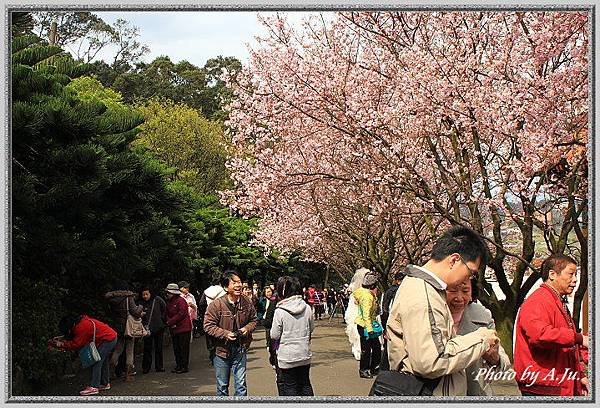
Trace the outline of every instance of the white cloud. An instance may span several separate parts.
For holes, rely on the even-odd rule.
[[[208,59],[218,56],[233,56],[245,63],[248,58],[247,44],[256,45],[254,37],[258,35],[264,35],[265,31],[259,23],[257,18],[258,12],[252,11],[134,11],[127,12],[117,11],[95,13],[107,22],[112,23],[118,18],[126,20],[140,29],[139,41],[150,48],[150,52],[143,59],[148,62],[161,55],[169,56],[172,61],[177,62],[186,60],[198,66],[203,66]],[[292,22],[297,23],[304,16],[308,14],[304,12],[287,12]],[[98,55],[98,58],[110,61],[114,52],[110,48]]]

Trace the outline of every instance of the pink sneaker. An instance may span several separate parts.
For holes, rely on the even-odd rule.
[[[98,394],[99,392],[99,390],[98,389],[94,387],[89,386],[84,389],[85,390],[80,391],[80,395],[85,396]]]
[[[97,388],[100,391],[110,390],[111,388],[111,384],[109,383],[104,386],[102,386],[102,385]]]

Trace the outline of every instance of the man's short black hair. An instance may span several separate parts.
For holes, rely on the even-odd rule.
[[[480,259],[480,267],[487,265],[489,254],[488,249],[479,233],[467,227],[461,226],[453,226],[442,235],[434,244],[431,254],[431,260],[440,261],[454,253],[458,253],[463,258],[464,262],[474,262]]]
[[[232,269],[227,269],[229,270],[224,271],[220,279],[219,283],[223,288],[227,288],[229,286],[229,282],[233,280],[233,277],[238,277],[239,279],[239,275],[237,271]]]
[[[572,257],[562,254],[553,254],[546,258],[543,262],[541,266],[541,273],[542,281],[545,282],[549,279],[549,271],[552,270],[556,271],[558,273],[562,272],[568,265],[573,264],[577,265],[577,263]]]

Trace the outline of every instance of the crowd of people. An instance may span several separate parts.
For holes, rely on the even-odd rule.
[[[371,395],[493,395],[490,383],[498,374],[512,371],[523,396],[586,396],[590,385],[584,367],[589,363],[588,336],[576,328],[566,302],[566,296],[571,295],[577,283],[577,262],[566,255],[550,255],[541,266],[542,284],[522,303],[514,327],[514,368],[497,335],[491,312],[478,302],[477,277],[487,262],[488,251],[480,235],[466,227],[453,227],[435,242],[429,260],[422,266],[410,265],[394,275],[392,284],[379,302],[380,276],[365,268],[359,269],[350,283],[337,290],[330,288],[321,289],[312,284],[304,288],[298,278],[283,275],[274,283],[261,288],[242,281],[239,273],[230,269],[201,294],[198,303],[190,291],[188,282],[170,283],[164,289],[165,299],[144,287],[136,303],[136,294],[125,287],[105,294],[113,315],[113,326],[86,315],[64,317],[59,325],[62,335],[51,340],[52,347],[68,350],[82,350],[92,341],[96,346],[98,357],[93,365],[90,384],[80,395],[92,395],[111,388],[110,378],[116,375],[120,357],[124,360],[125,381],[134,381],[134,347],[136,338],[128,334],[128,319],[141,319],[144,326],[142,372],[149,373],[153,360],[155,371],[163,372],[163,339],[166,329],[170,335],[176,364],[171,372],[177,374],[189,372],[190,343],[194,332],[204,332],[210,361],[214,371],[217,396],[228,396],[231,376],[235,396],[248,396],[246,376],[247,353],[257,326],[265,331],[269,360],[280,396],[313,396],[314,392],[310,379],[311,342],[316,320],[339,313],[343,316],[358,365],[358,377],[374,380]]]
[[[146,374],[150,371],[153,361],[156,372],[164,372],[163,351],[163,340],[167,329],[170,336],[176,364],[171,372],[177,374],[189,372],[189,354],[192,332],[198,309],[195,298],[189,291],[190,285],[186,280],[178,283],[170,283],[163,289],[165,300],[146,286],[141,289],[139,295],[129,289],[125,282],[121,282],[118,289],[108,292],[104,295],[110,310],[111,325],[84,314],[64,316],[58,324],[61,335],[48,340],[49,348],[76,351],[81,355],[85,353],[97,354],[91,365],[92,378],[89,386],[80,391],[80,395],[95,395],[102,391],[111,389],[110,379],[124,375],[124,381],[131,382],[135,380],[134,353],[135,345],[138,340],[143,342],[142,372]],[[141,334],[129,330],[130,321],[143,327]],[[89,344],[94,343],[95,350],[90,353]]]

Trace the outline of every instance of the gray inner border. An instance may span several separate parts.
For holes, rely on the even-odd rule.
[[[4,403],[55,403],[182,403],[186,402],[205,403],[292,403],[297,402],[310,403],[394,403],[405,402],[416,403],[452,403],[463,404],[467,402],[509,403],[567,403],[585,406],[595,402],[599,388],[595,381],[596,375],[595,359],[598,355],[595,346],[595,302],[597,289],[592,271],[596,268],[595,250],[598,239],[594,234],[596,223],[596,190],[597,184],[595,160],[597,153],[593,139],[596,133],[595,121],[596,59],[596,10],[594,1],[554,3],[550,2],[532,2],[501,5],[479,1],[475,4],[465,4],[465,0],[457,2],[445,1],[452,4],[420,4],[413,2],[382,1],[374,4],[354,2],[350,4],[327,1],[305,4],[275,4],[261,1],[249,4],[228,2],[193,4],[186,3],[154,4],[150,1],[130,0],[107,0],[103,3],[62,4],[57,1],[47,1],[43,4],[27,1],[21,1],[4,4],[4,59],[2,89],[7,98],[3,98],[2,107],[7,119],[3,128],[6,136],[0,142],[5,152],[5,160],[1,161],[3,187],[2,192],[4,216],[2,225],[5,239],[3,253],[6,257],[3,263],[6,267],[6,273],[0,276],[5,292],[4,300],[7,314],[1,313],[5,329],[2,334],[6,358],[1,370],[5,370]],[[496,11],[585,11],[589,13],[590,53],[590,102],[589,131],[591,136],[588,151],[589,164],[592,170],[589,174],[590,219],[588,284],[590,300],[590,313],[588,317],[591,345],[590,378],[593,390],[590,397],[548,397],[529,399],[514,396],[500,397],[405,397],[401,398],[391,397],[232,397],[225,398],[183,396],[155,397],[134,396],[120,397],[100,397],[91,399],[87,397],[12,396],[11,346],[12,342],[11,319],[12,301],[9,284],[12,280],[11,256],[12,236],[10,227],[12,218],[11,203],[11,153],[12,149],[10,103],[11,86],[10,79],[10,12],[35,10],[144,11],[287,11],[312,11],[375,10],[432,11],[436,10],[477,11],[485,10]]]

